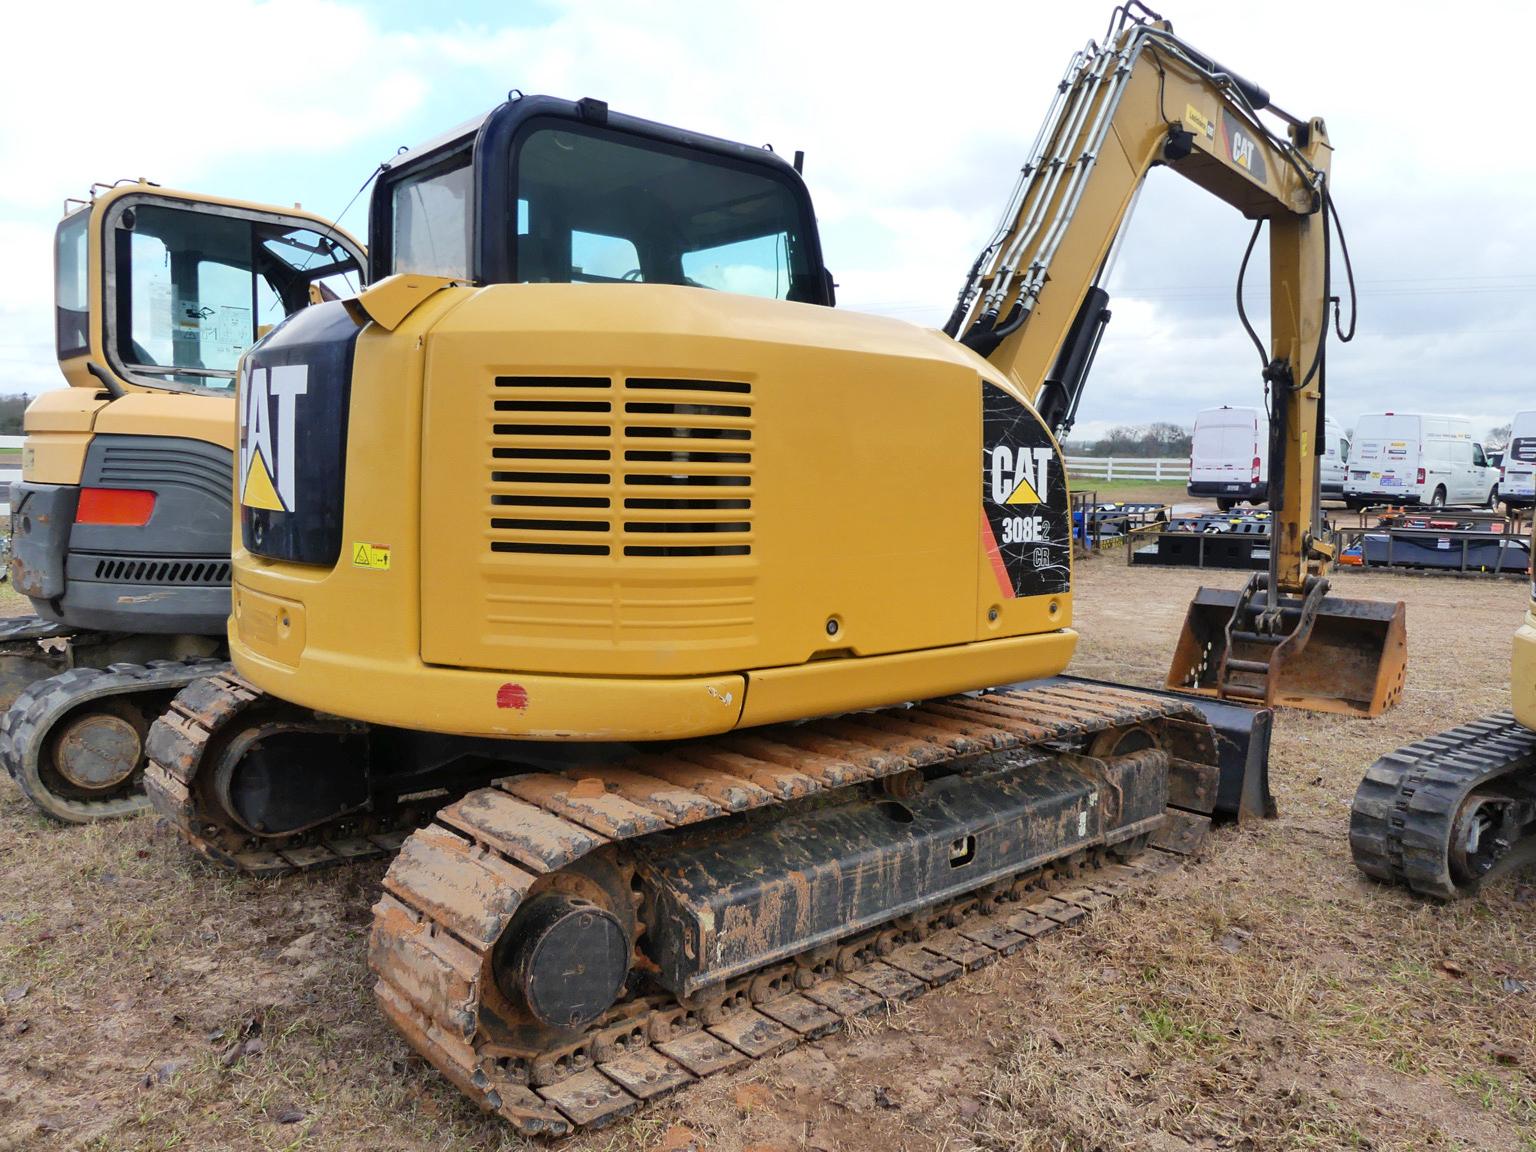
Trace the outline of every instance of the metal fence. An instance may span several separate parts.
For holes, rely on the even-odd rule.
[[[1068,475],[1074,485],[1080,487],[1083,479],[1094,479],[1106,481],[1187,481],[1190,461],[1186,458],[1155,458],[1147,459],[1102,457],[1068,456],[1066,462]]]

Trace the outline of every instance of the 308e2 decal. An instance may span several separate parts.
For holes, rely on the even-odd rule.
[[[981,531],[1003,596],[1014,598],[1062,593],[1069,589],[1071,544],[1067,488],[1061,460],[1048,433],[1036,414],[998,386],[982,381],[983,446]]]

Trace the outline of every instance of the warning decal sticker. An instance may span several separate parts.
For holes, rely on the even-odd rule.
[[[1071,545],[1066,479],[1060,458],[1046,430],[1035,413],[996,385],[982,380],[982,540],[1004,596],[1011,598],[1064,593],[1069,589]]]
[[[390,569],[390,547],[386,545],[357,542],[352,545],[353,566],[357,567],[385,571]]]

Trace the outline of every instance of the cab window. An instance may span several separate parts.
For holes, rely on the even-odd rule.
[[[537,127],[522,137],[514,155],[517,213],[513,258],[514,278],[522,282],[589,283],[664,283],[791,300],[816,300],[818,292],[805,241],[811,228],[790,185],[755,167],[589,127],[563,124]]]
[[[89,209],[82,209],[63,221],[58,228],[56,240],[56,341],[58,357],[63,359],[86,352],[89,344],[88,317],[88,278],[87,274]]]
[[[210,211],[149,204],[126,208],[115,222],[113,352],[120,368],[146,382],[172,388],[220,391],[232,389],[240,354],[274,325],[318,296],[350,294],[360,285],[360,271],[354,259],[332,238],[312,229]]]
[[[397,184],[391,194],[392,234],[390,238],[391,273],[406,272],[460,279],[469,278],[470,193],[471,169],[468,151]]]

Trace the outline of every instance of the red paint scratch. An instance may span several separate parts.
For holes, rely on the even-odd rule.
[[[514,683],[505,683],[497,691],[496,706],[503,709],[510,708],[522,711],[528,707],[529,700],[527,691],[522,685]]]

